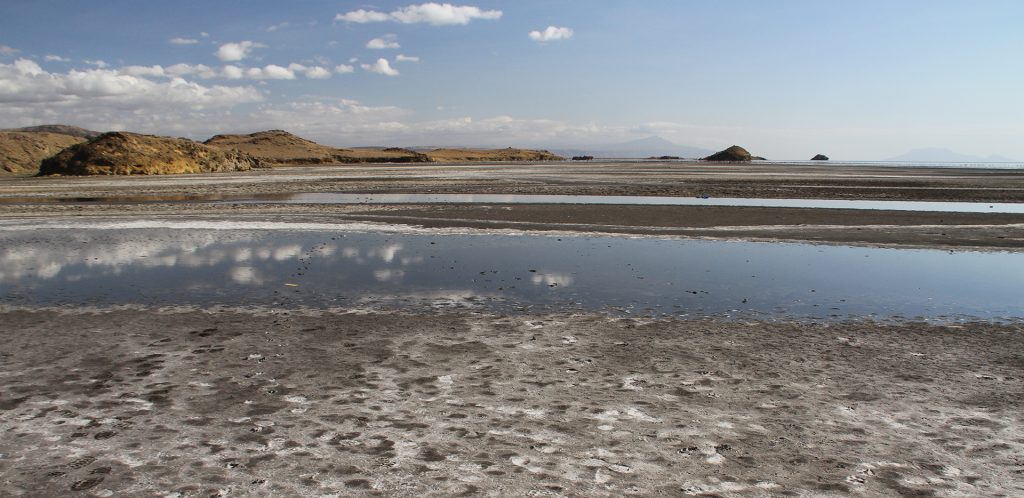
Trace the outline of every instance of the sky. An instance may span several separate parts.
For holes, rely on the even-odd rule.
[[[585,0],[424,2],[265,1],[1,0],[0,5],[0,128],[55,123],[203,139],[215,134],[281,129],[330,145],[428,146],[437,145],[593,148],[656,135],[682,145],[719,150],[735,143],[770,159],[806,159],[821,152],[835,159],[881,160],[918,148],[941,147],[968,154],[1024,159],[1024,2],[1017,0],[660,0],[628,1]]]

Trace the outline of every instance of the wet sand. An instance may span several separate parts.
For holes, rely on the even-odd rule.
[[[482,495],[593,496],[647,495],[764,496],[1014,496],[1024,494],[1024,427],[1022,423],[1024,328],[1019,324],[840,323],[622,319],[599,314],[497,315],[486,310],[414,313],[286,309],[0,309],[0,494],[14,496],[90,495],[95,496],[327,495],[420,496]],[[1024,171],[758,165],[641,164],[401,166],[292,168],[256,173],[169,177],[1,179],[0,196],[79,197],[136,195],[242,195],[289,192],[458,192],[989,201],[1024,202]],[[88,219],[353,220],[416,224],[428,227],[506,228],[1018,251],[1024,246],[1024,215],[669,206],[409,205],[395,206],[178,204],[0,204],[0,218]]]
[[[610,319],[601,315],[501,316],[479,313],[404,314],[400,313],[338,314],[281,310],[253,313],[226,310],[8,311],[3,314],[5,346],[0,371],[0,482],[5,495],[55,496],[79,491],[97,496],[210,495],[567,496],[663,495],[748,496],[821,495],[910,496],[1010,496],[1024,494],[1024,434],[1020,407],[1024,353],[1021,326],[978,323],[949,326],[862,323],[816,324]]]
[[[682,196],[880,200],[910,200],[1024,202],[1024,170],[998,170],[758,164],[746,165],[666,162],[612,163],[402,165],[293,167],[259,172],[155,177],[9,178],[0,180],[0,203],[6,198],[52,199],[59,198],[150,196],[178,199],[211,196],[225,197],[303,192],[453,193]],[[149,203],[81,204],[0,204],[0,218],[71,216],[204,216],[270,219],[330,219],[410,224],[431,227],[457,227],[673,235],[688,237],[790,241],[963,249],[980,248],[1014,250],[1024,247],[1024,214],[961,214],[823,209],[676,206],[471,205],[304,205]]]

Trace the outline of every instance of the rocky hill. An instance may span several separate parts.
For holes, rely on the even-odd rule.
[[[51,124],[49,125],[39,125],[6,130],[2,131],[13,131],[35,133],[52,133],[78,137],[87,140],[94,138],[102,133],[78,127],[69,125]]]
[[[65,134],[42,132],[0,131],[0,172],[15,174],[34,174],[38,172],[42,160],[54,155],[68,147],[85,141],[85,139]]]
[[[438,162],[449,162],[470,161],[474,162],[489,161],[561,161],[566,159],[545,150],[516,149],[510,147],[505,149],[475,149],[447,148],[435,149],[425,154],[432,160]]]
[[[754,158],[747,150],[742,147],[735,145],[703,158],[703,160],[708,161],[738,162],[749,161],[753,160]]]
[[[60,174],[65,175],[108,175],[201,173],[227,171],[244,171],[264,166],[261,161],[241,152],[210,147],[187,139],[154,136],[123,132],[113,132],[103,134],[90,141],[70,146],[54,156],[44,160],[40,167],[40,175]]]
[[[270,164],[285,165],[347,163],[416,162],[428,162],[429,158],[422,154],[410,150],[398,148],[336,148],[322,145],[281,130],[270,130],[244,135],[217,135],[204,142],[206,145],[224,150],[235,150],[243,152]]]

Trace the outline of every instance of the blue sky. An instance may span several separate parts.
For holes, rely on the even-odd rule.
[[[57,122],[103,130],[119,129],[204,139],[215,133],[281,128],[333,145],[456,145],[586,147],[657,135],[680,144],[717,149],[736,143],[771,159],[804,159],[821,152],[840,159],[884,159],[920,147],[945,147],[964,153],[1024,159],[1024,28],[1024,2],[1014,0],[776,1],[479,1],[463,3],[276,1],[4,1],[0,3],[0,128]]]

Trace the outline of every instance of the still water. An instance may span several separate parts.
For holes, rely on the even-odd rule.
[[[803,208],[978,213],[1009,213],[1024,214],[1024,203],[962,202],[892,201],[817,199],[730,198],[650,196],[535,195],[531,194],[392,194],[327,192],[319,193],[264,194],[248,195],[151,195],[100,197],[0,197],[0,204],[108,204],[131,203],[244,203],[273,204],[540,204],[712,206]]]
[[[968,317],[1017,320],[1024,316],[1024,254],[943,251],[599,236],[391,233],[356,230],[343,225],[296,229],[285,224],[267,229],[212,223],[200,226],[147,228],[85,228],[73,230],[38,227],[3,226],[0,234],[0,305],[195,305],[337,307],[367,306],[421,310],[441,308],[479,308],[499,312],[600,311],[614,314],[828,319],[901,317],[952,320]]]

